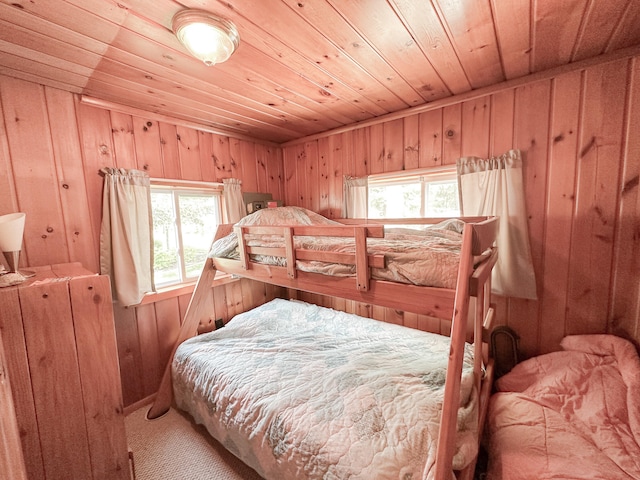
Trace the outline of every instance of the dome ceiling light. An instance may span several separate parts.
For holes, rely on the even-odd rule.
[[[233,23],[206,11],[200,10],[184,10],[179,12],[173,17],[172,30],[178,39],[193,56],[201,60],[208,66],[227,61],[239,45],[239,32]]]

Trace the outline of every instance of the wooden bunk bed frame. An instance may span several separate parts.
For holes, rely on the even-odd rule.
[[[367,238],[384,238],[384,225],[431,224],[441,222],[443,218],[382,220],[340,219],[340,226],[245,226],[221,225],[218,229],[214,241],[235,230],[239,240],[240,260],[221,258],[207,258],[188,306],[180,332],[166,368],[155,400],[147,415],[149,419],[157,418],[167,412],[172,404],[171,363],[178,345],[196,335],[200,319],[207,316],[206,301],[217,270],[292,289],[344,298],[364,303],[451,320],[450,347],[435,466],[435,480],[450,479],[454,453],[464,347],[465,341],[474,341],[474,377],[480,397],[479,437],[482,433],[493,379],[493,363],[487,347],[488,336],[496,311],[491,301],[491,271],[497,260],[497,250],[495,243],[498,227],[498,217],[461,217],[464,223],[456,289],[428,287],[371,279],[371,267],[384,267],[384,257],[367,254]],[[356,249],[353,255],[299,249],[295,248],[293,239],[296,235],[354,237]],[[296,268],[296,259],[343,263],[356,265],[356,277],[336,277],[301,271]],[[248,247],[244,240],[245,234],[283,234],[285,241],[285,248],[261,247]],[[286,257],[287,261],[284,267],[261,264],[250,260],[251,253]],[[462,471],[456,472],[458,479],[473,479],[475,467],[475,461]],[[474,257],[481,255],[491,247],[491,253],[474,266]],[[472,296],[476,299],[474,309],[470,309]],[[468,318],[471,310],[473,319]]]

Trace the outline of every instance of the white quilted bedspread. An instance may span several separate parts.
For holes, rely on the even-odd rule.
[[[266,479],[419,479],[432,477],[449,344],[448,338],[300,302],[276,299],[251,311],[238,315],[222,329],[186,341],[177,350],[172,371],[177,407],[188,412],[228,449]],[[477,452],[477,396],[472,386],[472,350],[467,348],[462,383],[458,443],[454,467],[463,468]]]
[[[459,220],[448,220],[423,230],[411,229],[389,229],[383,239],[368,239],[368,253],[385,255],[386,269],[372,269],[372,278],[417,285],[453,289],[456,285],[462,239],[461,230],[463,223]],[[274,209],[264,209],[242,219],[237,225],[342,225],[301,207],[282,207]],[[355,253],[355,245],[353,239],[330,237],[319,237],[297,236],[295,240],[295,248],[329,251],[343,253]],[[334,264],[297,260],[297,267],[303,271],[336,276],[349,276],[355,274],[355,267],[342,264]],[[215,242],[208,256],[239,259],[238,242],[234,232]],[[248,246],[284,247],[282,236],[253,235],[246,238]],[[282,266],[286,265],[286,258],[260,255],[251,258],[258,262]]]

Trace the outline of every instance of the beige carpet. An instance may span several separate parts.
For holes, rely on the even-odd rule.
[[[145,406],[127,416],[125,421],[129,449],[133,452],[136,480],[260,480],[260,476],[230,453],[209,435],[204,428],[193,423],[189,416],[173,409],[162,417],[155,420],[147,420],[146,416],[149,406]]]

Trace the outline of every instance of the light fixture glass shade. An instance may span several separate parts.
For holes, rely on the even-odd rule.
[[[226,61],[233,53],[239,44],[239,34],[234,24],[227,20],[218,17],[208,12],[200,10],[184,10],[176,14],[173,19],[172,26],[173,32],[179,40],[189,51],[192,55],[201,60],[208,66]]]
[[[0,216],[0,250],[3,252],[12,252],[21,250],[25,223],[26,213],[13,213]]]

